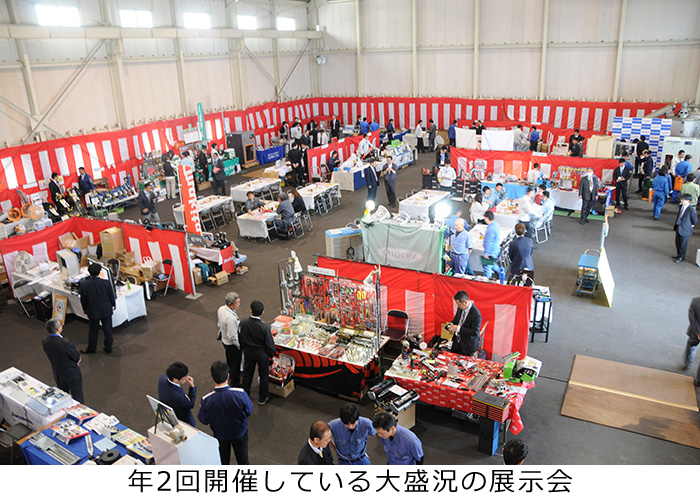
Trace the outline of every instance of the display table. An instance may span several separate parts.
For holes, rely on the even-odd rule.
[[[506,182],[502,183],[506,191],[507,198],[515,200],[520,198],[526,194],[527,188],[532,186],[525,184],[516,183],[512,182]],[[497,183],[489,181],[483,180],[481,182],[482,193],[485,187],[489,187],[493,193],[494,190]]]
[[[11,223],[8,219],[5,223],[0,223],[0,240],[14,235],[15,229],[16,227],[21,225],[28,231],[32,229],[33,224],[33,220],[29,218],[22,218],[17,221]]]
[[[338,184],[340,190],[355,191],[367,186],[366,185],[366,180],[364,176],[364,167],[355,166],[349,170],[334,170],[331,177],[331,184]]]
[[[262,192],[269,189],[280,189],[281,182],[279,178],[274,178],[262,177],[230,187],[230,195],[233,202],[244,204],[247,200],[247,192],[253,192],[257,197],[261,197]]]
[[[258,238],[265,238],[269,239],[268,222],[277,217],[276,210],[279,202],[274,202],[268,201],[262,210],[258,209],[251,214],[246,213],[237,217],[237,221],[239,228],[239,233],[241,237]]]
[[[307,210],[316,210],[316,204],[315,200],[320,196],[327,192],[335,190],[340,198],[340,192],[339,185],[335,183],[329,183],[317,182],[313,184],[297,190],[302,197]]]
[[[443,246],[446,229],[443,225],[424,222],[415,219],[402,222],[395,219],[387,219],[366,223],[364,217],[360,223],[362,233],[365,261],[369,263],[384,265],[433,273],[440,273],[442,269]]]
[[[201,216],[202,213],[232,202],[232,198],[218,195],[212,195],[196,201],[197,211]],[[184,226],[185,222],[184,209],[181,204],[180,206],[173,208],[173,213],[177,226]]]
[[[420,373],[416,370],[410,370],[406,365],[406,361],[401,358],[397,358],[392,366],[385,374],[385,378],[392,378],[403,388],[409,390],[414,389],[420,396],[420,401],[434,406],[472,413],[472,398],[476,392],[467,388],[466,375],[459,374],[461,379],[457,387],[444,386],[445,377],[432,381],[421,381]],[[506,419],[511,421],[511,428],[515,434],[519,433],[523,426],[519,411],[524,401],[524,396],[527,390],[534,387],[534,383],[512,383],[508,382],[509,394],[505,397],[510,403],[505,413]],[[448,365],[456,361],[460,361],[478,368],[497,378],[501,372],[503,367],[502,363],[464,356],[448,352],[442,352],[438,357],[438,368],[446,370]]]
[[[548,189],[551,198],[557,208],[575,211],[580,211],[582,207],[582,203],[578,196],[578,189],[574,189],[568,190],[556,188]],[[528,187],[530,186],[517,183],[503,183],[508,198],[515,200],[525,196]],[[606,205],[610,204],[612,190],[613,192],[615,187],[605,186],[599,194],[605,194],[606,198]],[[494,190],[496,182],[482,181],[482,189],[487,186]]]
[[[256,150],[256,157],[258,161],[261,165],[275,161],[279,159],[284,158],[285,154],[284,145],[280,145],[266,149],[260,149]]]
[[[28,465],[63,465],[44,451],[38,448],[29,440],[25,440],[21,445],[21,450]],[[86,436],[73,439],[68,445],[54,437],[52,429],[48,428],[41,431],[42,434],[77,456],[80,460],[74,465],[79,465],[90,459],[87,449],[86,440]],[[102,452],[94,445],[105,437],[94,432],[90,431],[90,435],[93,443],[93,456],[98,456]],[[114,442],[115,448],[122,457],[128,454],[126,447],[118,443]],[[120,430],[124,430],[128,428],[121,424],[117,424],[115,427]],[[72,417],[67,417],[64,421],[69,419],[75,421]]]
[[[481,258],[484,254],[483,239],[488,226],[485,224],[478,224],[471,228],[469,232],[473,245],[472,251],[470,252],[469,259],[470,268],[474,271],[481,270],[483,271],[483,267],[481,262]],[[505,240],[512,231],[512,229],[500,227],[499,244]]]
[[[20,377],[24,378],[30,391],[38,394],[52,387],[11,366],[0,373],[0,397],[2,401],[0,408],[0,416],[11,425],[23,424],[36,431],[48,425],[57,420],[64,418],[66,408],[73,406],[78,403],[69,397],[67,401],[46,414],[42,414],[26,405],[29,399],[27,393],[16,388],[12,381]]]
[[[280,165],[278,164],[272,167],[267,167],[263,172],[262,177],[267,178],[271,178],[275,179],[279,178],[281,180],[285,179],[286,174],[291,172],[292,170],[291,166],[285,163]]]
[[[506,200],[497,205],[494,211],[494,221],[498,223],[502,230],[506,228],[509,232],[514,230],[516,225],[520,222],[517,212],[517,203],[513,200]]]
[[[82,308],[79,295],[73,294],[65,288],[64,281],[60,277],[60,272],[56,270],[46,276],[38,278],[29,274],[13,273],[13,280],[25,279],[30,280],[28,284],[15,291],[18,295],[48,291],[54,295],[58,294],[67,297],[67,314],[74,314],[84,319],[88,319]],[[147,314],[143,290],[141,286],[132,284],[130,289],[126,286],[117,287],[116,306],[112,316],[112,323],[115,327]],[[81,272],[87,277],[87,269],[82,267]]]
[[[407,198],[399,203],[399,212],[403,212],[407,214],[412,218],[418,218],[422,216],[428,219],[434,218],[434,208],[437,203],[449,200],[451,194],[450,192],[435,190],[423,190]]]

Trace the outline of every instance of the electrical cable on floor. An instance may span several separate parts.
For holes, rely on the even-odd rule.
[[[550,377],[544,376],[540,374],[537,378],[542,379],[542,378],[546,379],[560,382],[564,383],[568,383],[569,381],[570,380],[565,380],[553,377]]]

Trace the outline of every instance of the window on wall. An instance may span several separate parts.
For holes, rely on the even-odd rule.
[[[38,24],[42,26],[81,27],[81,22],[78,7],[56,6],[39,4],[35,6]]]
[[[205,13],[184,13],[184,27],[187,29],[211,29],[211,19],[209,14]]]
[[[237,15],[237,25],[238,29],[243,30],[257,30],[257,18],[254,16]]]
[[[127,28],[153,28],[153,19],[152,12],[143,10],[120,10],[120,16],[121,26]]]
[[[277,30],[282,31],[295,31],[296,27],[296,21],[294,18],[282,17],[278,17],[276,21]]]

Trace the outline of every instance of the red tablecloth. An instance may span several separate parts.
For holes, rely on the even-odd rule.
[[[458,410],[468,413],[472,413],[472,397],[476,392],[441,385],[437,383],[445,378],[429,382],[405,378],[388,373],[385,377],[394,379],[398,385],[407,390],[415,389],[420,396],[420,401],[436,406]],[[510,430],[513,434],[517,434],[524,428],[519,412],[524,400],[524,394],[512,394],[506,397],[511,403],[506,411],[507,419],[511,420]],[[442,353],[438,359],[446,361],[445,368],[454,359],[466,359],[491,372],[496,376],[502,371],[503,363],[473,358],[452,353]],[[529,389],[534,387],[534,383],[515,384]],[[466,385],[461,383],[461,387]]]

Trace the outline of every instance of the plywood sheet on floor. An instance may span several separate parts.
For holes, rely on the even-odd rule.
[[[676,374],[577,355],[561,411],[562,415],[658,438],[700,449],[700,421],[692,378]]]

